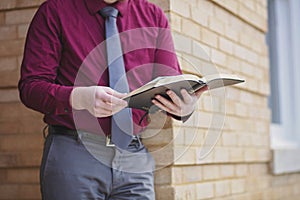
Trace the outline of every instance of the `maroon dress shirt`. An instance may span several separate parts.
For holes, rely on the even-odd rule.
[[[104,20],[99,13],[99,10],[107,5],[101,0],[48,0],[40,6],[31,23],[27,37],[21,71],[21,78],[19,82],[20,99],[28,107],[44,114],[44,120],[47,124],[63,126],[72,129],[78,129],[96,133],[103,131],[104,135],[110,133],[110,117],[102,118],[96,118],[84,109],[80,111],[72,109],[69,101],[72,88],[79,86],[108,86],[108,75],[105,51],[105,39]],[[124,59],[129,85],[131,90],[138,88],[157,76],[168,75],[175,75],[181,73],[174,50],[167,18],[159,7],[145,0],[125,0],[111,5],[119,10],[119,15],[117,19],[117,24],[121,37],[121,42],[124,54]],[[147,121],[143,120],[141,124],[138,123],[143,115],[144,111],[133,109],[134,132],[139,134],[147,125]]]

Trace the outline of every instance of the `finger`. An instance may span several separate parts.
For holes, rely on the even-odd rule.
[[[179,107],[172,102],[166,99],[160,95],[156,95],[155,97],[160,103],[161,104],[168,108],[168,109],[173,110],[177,110],[177,107]]]
[[[126,96],[128,94],[126,93],[121,93],[117,91],[112,89],[113,88],[107,87],[102,88],[104,89],[104,91],[110,95],[114,96],[118,98],[122,98]]]
[[[152,101],[153,104],[160,108],[160,109],[170,113],[172,113],[172,111],[167,107],[158,101],[154,99]]]
[[[195,92],[196,97],[199,98],[201,98],[199,97],[203,94],[202,93],[208,90],[208,86],[206,86],[202,88]]]
[[[96,100],[104,101],[105,102],[113,104],[111,105],[116,105],[127,106],[127,101],[121,99],[107,93],[103,93],[99,96],[97,96]]]
[[[101,101],[96,101],[95,106],[95,108],[94,109],[99,112],[100,111],[107,112],[111,112],[112,110],[112,104],[107,102],[104,102],[100,100]]]
[[[183,99],[184,103],[189,104],[193,102],[193,96],[195,96],[190,94],[184,89],[182,89],[181,92]]]
[[[112,115],[112,111],[98,110],[95,111],[95,116],[98,117],[107,117]]]
[[[166,92],[169,97],[171,98],[172,102],[178,106],[181,106],[182,102],[183,101],[179,98],[181,97],[178,97],[176,93],[171,90],[169,90]]]
[[[92,112],[92,114],[96,117],[107,117],[112,115],[112,110],[107,107],[108,108],[99,107],[95,107]]]

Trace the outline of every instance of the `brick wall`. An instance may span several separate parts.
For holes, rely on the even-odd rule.
[[[200,101],[195,114],[182,128],[181,124],[169,119],[160,134],[145,141],[157,161],[156,182],[157,199],[239,199],[243,200],[264,199],[296,199],[300,194],[300,174],[289,174],[277,176],[272,175],[269,165],[272,158],[269,142],[269,134],[270,112],[267,105],[267,97],[269,93],[268,70],[269,65],[265,37],[267,26],[266,0],[152,0],[165,10],[170,20],[180,61],[185,72],[195,72],[195,68],[190,68],[190,61],[196,65],[197,73],[206,72],[207,68],[216,66],[220,72],[233,72],[246,78],[246,84],[226,89],[226,100],[212,105],[212,94],[204,94]],[[43,124],[41,115],[25,108],[19,101],[16,87],[19,76],[19,68],[22,56],[25,35],[30,21],[37,7],[44,0],[1,0],[0,5],[0,121],[0,199],[40,199],[38,180],[39,173],[38,169],[40,161],[43,142],[41,131]],[[226,110],[226,116],[221,136],[213,151],[204,159],[200,159],[199,155],[208,129],[212,129],[211,119],[216,105]],[[154,131],[158,128],[152,124],[148,132]]]
[[[269,65],[267,48],[265,40],[267,29],[267,0],[251,0],[247,1],[239,0],[175,0],[163,1],[153,0],[156,4],[161,4],[169,17],[174,35],[175,45],[184,71],[202,74],[209,73],[209,68],[217,67],[219,72],[234,73],[246,78],[246,84],[226,88],[225,101],[219,104],[212,105],[213,94],[205,94],[199,102],[199,109],[194,114],[200,122],[195,123],[195,119],[189,120],[182,130],[177,130],[178,122],[170,122],[165,132],[165,137],[174,141],[169,149],[167,156],[169,160],[176,160],[167,167],[157,171],[156,176],[157,199],[238,199],[242,200],[279,199],[299,199],[300,187],[300,173],[273,176],[270,167],[272,156],[269,141],[270,112],[268,108],[267,98],[270,93],[268,71]],[[215,106],[225,106],[225,121],[221,135],[213,151],[204,159],[199,159],[199,153],[207,130],[212,128],[211,117]],[[156,150],[165,146],[165,144],[158,145],[161,138],[157,142],[155,147],[150,142],[150,149]],[[158,164],[164,164],[165,156],[162,160],[158,159]],[[177,158],[177,153],[180,148],[183,154]],[[191,69],[191,63],[197,66]]]
[[[39,186],[39,171],[38,169],[40,161],[43,141],[41,131],[43,124],[41,115],[26,108],[19,101],[17,89],[17,82],[19,78],[20,64],[22,58],[22,54],[24,46],[24,41],[28,26],[36,9],[41,1],[33,0],[1,0],[0,3],[0,84],[0,199],[40,199]]]

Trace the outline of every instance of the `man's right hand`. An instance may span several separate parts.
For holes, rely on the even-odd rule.
[[[108,117],[118,112],[127,106],[127,101],[120,99],[127,94],[120,93],[108,87],[102,86],[91,86],[89,87],[78,87],[74,88],[71,94],[70,98],[70,102],[73,109],[77,110],[81,110],[85,109],[89,111],[92,115],[99,118],[104,117]]]

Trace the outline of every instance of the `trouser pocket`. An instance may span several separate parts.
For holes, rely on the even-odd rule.
[[[48,160],[49,156],[50,156],[54,141],[55,137],[53,136],[55,135],[49,134],[46,138],[44,145],[44,148],[42,158],[40,169],[40,178],[41,188],[41,192],[43,189],[43,185],[45,173],[45,169],[47,168]]]

